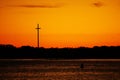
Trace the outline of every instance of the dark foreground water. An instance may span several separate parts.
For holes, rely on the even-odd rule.
[[[17,60],[0,60],[0,80],[120,80],[120,60],[118,59],[109,59],[105,60],[101,59],[88,59],[70,60],[36,60],[30,60],[25,59],[20,60],[16,59]],[[82,66],[83,68],[80,67],[81,64],[85,64]]]

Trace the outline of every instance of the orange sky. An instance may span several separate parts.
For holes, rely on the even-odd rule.
[[[18,47],[24,45],[37,46],[36,37],[36,32],[35,28],[36,28],[38,23],[39,23],[42,29],[40,31],[40,46],[43,47],[72,47],[87,46],[85,47],[100,46],[104,45],[111,46],[119,46],[120,44],[120,0],[0,0],[1,5],[0,6],[0,44],[12,44]]]

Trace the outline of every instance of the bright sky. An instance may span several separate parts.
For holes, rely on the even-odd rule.
[[[35,29],[37,26],[39,23],[41,28],[40,33],[40,46],[43,47],[73,47],[86,46],[84,47],[100,46],[104,45],[111,46],[116,46],[120,45],[120,0],[0,0],[0,44],[12,44],[18,47],[24,45],[37,46],[37,42],[36,38],[37,34]]]

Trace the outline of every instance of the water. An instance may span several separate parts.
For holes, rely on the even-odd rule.
[[[6,59],[7,60],[3,59],[5,60],[0,60],[0,80],[119,80],[120,78],[120,60],[118,59],[106,59],[108,60],[100,59],[88,59],[70,60],[43,60],[39,59],[35,60],[29,59],[21,59],[23,60],[16,59],[12,60]],[[84,66],[82,69],[80,66],[82,63]]]

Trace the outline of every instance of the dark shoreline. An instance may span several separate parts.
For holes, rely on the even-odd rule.
[[[96,46],[92,48],[85,47],[73,48],[36,48],[29,46],[23,46],[19,48],[17,48],[12,45],[0,45],[0,59],[51,59],[49,60],[54,59],[58,60],[61,59],[120,59],[120,46]]]

